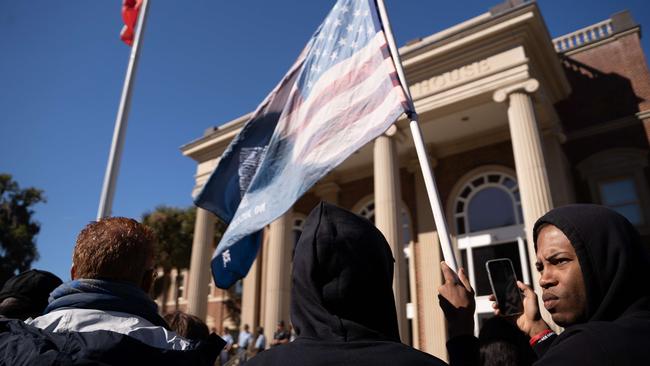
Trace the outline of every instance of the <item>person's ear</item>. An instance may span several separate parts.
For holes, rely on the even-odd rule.
[[[75,280],[76,278],[76,269],[74,263],[73,263],[70,269],[70,276],[71,280]]]

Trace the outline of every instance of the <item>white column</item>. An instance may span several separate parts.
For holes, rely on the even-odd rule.
[[[447,357],[446,345],[447,335],[445,316],[438,304],[437,293],[438,289],[442,284],[442,274],[440,270],[441,255],[439,241],[423,177],[420,171],[415,171],[415,185],[418,233],[417,234],[416,255],[417,285],[417,295],[419,299],[419,321],[422,337],[420,341],[420,349],[446,361]],[[435,168],[435,160],[431,165]]]
[[[261,271],[260,282],[261,286],[259,294],[260,298],[259,317],[259,324],[263,326],[265,325],[266,307],[266,287],[267,279],[268,257],[269,256],[268,252],[270,236],[270,225],[267,225],[264,229],[263,239],[261,251],[259,255],[259,260],[261,260]]]
[[[208,288],[211,277],[210,262],[213,252],[212,244],[214,236],[215,216],[206,210],[197,207],[193,244],[192,248],[190,268],[188,288],[188,305],[187,312],[198,317],[203,320],[206,321]]]
[[[259,317],[260,295],[260,277],[262,257],[260,256],[261,249],[243,281],[243,288],[241,308],[241,320],[242,324],[248,324],[253,330],[260,324]],[[265,231],[263,235],[267,234]]]
[[[508,117],[519,189],[526,232],[528,252],[533,284],[537,293],[541,293],[539,285],[539,273],[534,270],[536,258],[532,232],[534,224],[538,218],[547,212],[553,207],[548,177],[539,130],[532,99],[529,94],[538,90],[539,82],[533,78],[524,82],[498,90],[494,94],[494,101],[499,102],[509,101],[508,112]],[[547,312],[544,319],[550,319]]]
[[[293,246],[293,242],[291,238],[291,220],[292,214],[291,210],[270,224],[270,234],[267,255],[267,266],[266,270],[264,329],[268,340],[271,340],[279,320],[283,320],[287,326],[289,322],[289,310],[291,286],[290,272],[291,270],[291,257]]]
[[[394,291],[400,336],[403,343],[410,343],[406,313],[407,289],[407,274],[402,242],[401,197],[399,170],[395,142],[390,136],[382,135],[375,140],[374,149],[374,171],[375,223],[377,227],[385,236],[391,248],[395,260],[393,290]],[[389,131],[391,136],[395,133],[394,125]]]

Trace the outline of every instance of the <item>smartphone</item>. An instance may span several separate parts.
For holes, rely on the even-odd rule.
[[[516,284],[517,280],[513,265],[510,259],[506,258],[500,258],[487,261],[486,267],[492,291],[496,298],[499,309],[502,316],[509,316],[523,313],[523,302],[521,292]]]

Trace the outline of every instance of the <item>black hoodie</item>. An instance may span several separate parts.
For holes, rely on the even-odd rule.
[[[570,326],[557,338],[536,365],[650,365],[650,261],[635,228],[621,215],[602,206],[581,204],[565,206],[552,210],[537,221],[534,230],[536,242],[539,230],[545,224],[551,224],[557,227],[564,233],[575,248],[585,283],[587,298],[587,322]]]
[[[439,359],[400,343],[392,285],[393,277],[393,257],[389,246],[382,234],[367,220],[340,208],[326,203],[320,203],[307,218],[303,232],[294,250],[292,279],[291,318],[298,337],[294,342],[265,351],[251,360],[251,365],[445,365]]]

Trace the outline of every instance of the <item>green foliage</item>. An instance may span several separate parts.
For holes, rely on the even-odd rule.
[[[158,252],[157,263],[163,270],[163,275],[155,280],[152,290],[152,295],[156,297],[164,295],[161,311],[165,314],[168,290],[171,284],[171,269],[181,270],[189,268],[196,216],[196,207],[182,208],[159,206],[154,211],[145,213],[143,217],[142,222],[154,231],[158,239]],[[216,220],[214,244],[218,243],[226,227],[221,221]],[[176,309],[178,309],[178,298],[176,294]],[[176,281],[180,281],[182,277],[176,277]],[[181,285],[177,282],[176,289]]]
[[[32,262],[38,258],[38,253],[35,242],[35,236],[40,232],[40,224],[31,219],[34,212],[31,208],[38,203],[45,202],[43,191],[32,187],[21,189],[17,182],[13,181],[12,176],[8,174],[0,174],[0,283],[4,283],[7,279],[17,273],[30,269]]]
[[[157,263],[166,271],[176,268],[189,268],[196,213],[195,207],[185,208],[179,208],[163,206],[159,206],[152,212],[148,212],[143,215],[143,223],[151,228],[157,236],[158,240],[158,259]]]

